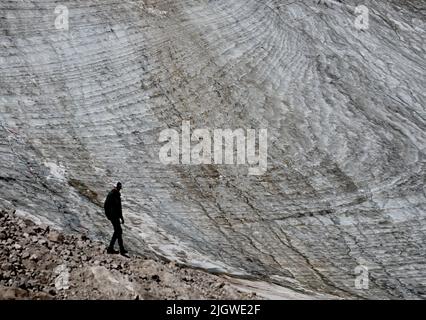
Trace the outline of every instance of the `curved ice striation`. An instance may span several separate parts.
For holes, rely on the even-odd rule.
[[[107,191],[117,179],[124,183],[123,198],[127,220],[126,237],[132,249],[142,253],[151,250],[160,255],[213,270],[253,277],[299,290],[330,294],[341,297],[420,298],[426,296],[425,97],[425,1],[365,1],[370,11],[369,29],[361,31],[354,27],[356,1],[200,0],[113,1],[103,0],[65,1],[4,1],[0,2],[0,136],[0,202],[70,231],[87,232],[102,238],[111,232],[100,206]],[[159,159],[159,134],[165,128],[179,128],[183,120],[191,121],[192,128],[268,128],[268,171],[262,176],[248,176],[246,166],[212,165],[163,165]],[[56,5],[65,5],[69,10],[69,31],[55,29]],[[369,289],[356,289],[355,282],[357,265],[369,270]]]

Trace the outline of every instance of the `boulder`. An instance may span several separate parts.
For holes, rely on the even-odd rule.
[[[47,237],[49,241],[57,243],[62,242],[63,242],[64,238],[64,236],[62,234],[55,230],[51,230],[48,234]]]
[[[34,261],[38,261],[39,259],[37,255],[35,254],[34,254],[30,256],[30,260]]]
[[[29,295],[28,291],[20,288],[14,287],[8,287],[0,286],[0,300],[11,300],[26,299],[30,296]]]

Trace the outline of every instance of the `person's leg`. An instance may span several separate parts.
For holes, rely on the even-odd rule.
[[[115,243],[117,238],[116,233],[114,232],[110,242],[109,249],[113,250],[114,248]]]
[[[124,254],[127,253],[127,252],[124,247],[122,235],[122,229],[120,223],[118,226],[118,230],[117,237],[120,250],[120,253]]]
[[[111,222],[113,226],[114,230],[112,238],[110,242],[110,244],[108,250],[110,251],[114,251],[114,246],[116,241],[120,236],[121,228],[119,222],[120,221],[116,221],[112,220]]]

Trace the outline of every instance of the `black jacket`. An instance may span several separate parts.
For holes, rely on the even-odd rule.
[[[122,219],[123,218],[122,213],[121,199],[121,195],[119,191],[115,188],[114,189],[110,191],[104,203],[105,214],[109,220],[117,220],[121,218]]]

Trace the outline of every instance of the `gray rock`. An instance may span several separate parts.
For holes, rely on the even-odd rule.
[[[1,265],[1,270],[2,270],[6,271],[11,269],[12,265],[12,264],[7,262],[3,262]]]
[[[49,241],[57,243],[58,242],[62,242],[64,240],[64,236],[62,234],[55,230],[51,230],[48,235],[47,237]]]
[[[84,248],[86,247],[86,243],[85,245],[84,241],[78,240],[76,243],[76,247],[80,249]]]
[[[34,254],[32,254],[29,259],[33,261],[38,261],[39,259],[38,255]]]
[[[14,287],[13,288],[9,287],[0,287],[0,300],[10,300],[23,299],[28,298],[29,295],[28,291],[20,288]]]
[[[2,274],[2,279],[7,280],[9,280],[11,277],[11,271],[3,271]]]

